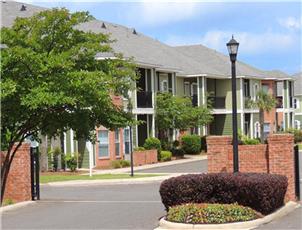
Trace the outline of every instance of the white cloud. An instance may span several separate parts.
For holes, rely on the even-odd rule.
[[[168,24],[168,23],[180,21],[192,18],[198,14],[200,14],[200,4],[197,2],[165,2],[159,1],[151,2],[147,1],[138,4],[138,7],[134,7],[133,9],[128,9],[127,15],[128,21],[132,21],[136,24],[151,26],[155,26]]]
[[[272,32],[267,32],[259,34],[255,34],[250,32],[236,32],[217,30],[207,32],[202,36],[170,36],[164,41],[171,45],[176,45],[201,44],[225,53],[227,51],[226,44],[230,39],[233,33],[236,40],[240,43],[239,48],[240,52],[247,54],[259,54],[269,52],[280,52],[287,51],[294,48],[298,45],[298,39],[295,35],[291,34],[276,33]]]
[[[302,16],[299,20],[299,18],[292,17],[288,17],[286,18],[282,18],[278,19],[279,24],[284,27],[288,29],[300,29],[302,26]]]

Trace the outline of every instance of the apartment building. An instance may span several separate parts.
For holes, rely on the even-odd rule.
[[[298,129],[302,129],[302,72],[301,72],[294,75],[293,78],[295,80],[294,85],[294,103],[293,105],[295,110],[294,113],[295,114],[294,119],[294,127]]]
[[[212,123],[206,126],[198,127],[190,131],[202,135],[232,135],[232,110],[230,62],[229,57],[221,53],[201,45],[182,46],[172,47],[145,35],[132,28],[98,20],[93,20],[77,26],[77,29],[99,33],[109,34],[111,39],[116,40],[110,45],[115,52],[109,53],[100,53],[96,55],[96,60],[113,59],[117,53],[122,53],[125,58],[133,58],[141,78],[134,83],[136,89],[129,93],[131,102],[133,106],[133,112],[137,120],[141,120],[145,123],[132,128],[132,134],[133,146],[142,146],[146,138],[157,136],[155,120],[156,96],[157,92],[169,92],[175,95],[191,97],[193,106],[206,105],[208,100],[212,101],[214,119]],[[257,108],[250,108],[246,102],[251,99],[256,99],[257,92],[262,89],[268,92],[278,100],[278,105],[270,112],[265,114],[265,130],[266,134],[294,126],[297,116],[295,116],[294,101],[293,78],[279,71],[264,71],[251,66],[238,60],[237,65],[237,92],[238,126],[241,132],[251,137],[260,137],[259,112]],[[130,136],[129,127],[109,132],[105,127],[96,127],[97,144],[84,141],[76,141],[72,130],[65,133],[62,139],[62,148],[64,152],[81,152],[87,162],[89,152],[94,155],[94,166],[107,167],[112,159],[128,158],[130,151]],[[16,17],[27,17],[46,9],[32,5],[13,2],[1,3],[3,18],[2,26],[11,26]],[[126,105],[128,101],[123,98],[115,98],[116,102]],[[171,134],[172,139],[176,139],[179,131],[175,130]],[[83,167],[87,166],[86,162]]]

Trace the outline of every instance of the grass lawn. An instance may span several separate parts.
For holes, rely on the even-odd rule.
[[[41,174],[40,179],[40,183],[45,183],[62,181],[79,180],[98,180],[117,179],[124,179],[141,178],[148,177],[163,176],[163,174],[134,174],[134,177],[132,177],[128,174],[104,174],[94,175],[91,177],[88,175],[80,175],[76,173],[72,174],[73,173],[66,174],[48,173],[45,175]]]

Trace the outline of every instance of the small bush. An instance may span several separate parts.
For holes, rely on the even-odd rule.
[[[235,203],[236,204],[196,204],[190,203],[188,204],[180,205],[171,207],[168,212],[166,218],[168,221],[181,223],[192,224],[219,224],[232,222],[247,221],[255,219],[260,216],[252,209],[248,207],[241,206]]]
[[[247,136],[239,133],[238,138],[239,136],[239,140],[238,140],[240,144],[245,145],[256,145],[261,143],[259,139],[256,139],[250,138]]]
[[[160,156],[160,160],[163,161],[170,161],[172,157],[172,153],[169,151],[161,151]]]
[[[14,204],[14,201],[10,198],[8,198],[4,200],[2,206],[5,206]]]
[[[148,150],[153,149],[157,149],[160,153],[161,149],[161,143],[159,139],[154,137],[150,137],[146,139],[144,144],[144,148]]]
[[[115,161],[111,161],[111,164],[112,168],[121,168],[128,167],[130,166],[130,162],[126,160],[113,160]]]
[[[183,151],[184,149],[185,154],[199,154],[200,152],[201,147],[201,143],[200,136],[196,135],[185,135],[181,138],[182,146]]]
[[[172,147],[171,152],[172,152],[172,156],[180,158],[183,158],[184,156],[184,150],[180,147]]]
[[[77,155],[75,152],[73,156],[71,153],[67,153],[65,157],[66,164],[69,169],[73,172],[76,171],[77,165]]]
[[[147,150],[143,147],[142,147],[138,146],[140,147],[136,147],[135,146],[134,151],[142,151]]]
[[[160,193],[162,201],[167,210],[173,206],[188,203],[217,203],[226,204],[237,203],[241,205],[250,207],[263,214],[268,214],[274,211],[283,205],[288,183],[286,177],[281,175],[268,174],[264,173],[210,173],[208,174],[198,174],[184,175],[168,179],[162,182],[160,189]]]

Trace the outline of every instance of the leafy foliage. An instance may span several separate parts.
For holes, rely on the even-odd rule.
[[[161,151],[160,154],[160,161],[166,162],[164,161],[170,161],[172,157],[172,153],[169,151]]]
[[[130,166],[130,162],[127,160],[115,160],[111,162],[111,166],[114,168],[121,168],[128,167]]]
[[[253,209],[236,204],[201,204],[187,203],[189,204],[179,205],[170,208],[167,214],[166,218],[168,221],[181,223],[192,224],[219,224],[226,223],[243,221],[247,221],[255,219],[260,216],[260,215],[253,210]]]
[[[135,147],[134,150],[135,151],[142,151],[146,150],[144,147],[138,146],[139,147]]]
[[[264,112],[270,112],[276,106],[277,102],[275,98],[271,95],[270,95],[266,92],[262,90],[258,91],[256,96],[256,100],[249,100],[247,101],[248,107],[253,108],[258,108],[259,110],[260,121],[261,143],[264,143]]]
[[[240,144],[245,145],[255,145],[260,144],[260,140],[258,139],[250,138],[247,136],[240,133],[238,134],[239,142]]]
[[[67,153],[65,157],[65,161],[67,166],[72,172],[76,171],[77,165],[77,153],[71,154],[72,153]]]
[[[150,137],[146,139],[144,144],[144,148],[148,150],[151,149],[157,149],[157,154],[158,160],[160,160],[161,147],[161,142],[158,138],[152,137]]]
[[[94,136],[91,131],[98,126],[104,126],[110,129],[127,126],[133,122],[132,115],[113,103],[110,96],[114,94],[127,97],[128,91],[132,86],[132,82],[136,80],[135,67],[131,62],[124,60],[120,54],[116,54],[116,59],[95,61],[96,53],[112,51],[110,47],[110,38],[106,35],[80,31],[76,26],[93,18],[86,12],[71,13],[66,9],[54,9],[41,12],[29,18],[17,18],[12,28],[1,28],[0,44],[5,44],[9,47],[1,50],[1,64],[0,68],[1,74],[1,148],[7,150],[5,162],[1,170],[1,194],[4,194],[6,179],[14,154],[24,139],[30,136],[38,140],[38,133],[46,134],[50,137],[58,135],[62,132],[70,129],[74,130],[78,138],[94,140]],[[19,142],[18,147],[12,152],[13,143]]]
[[[156,124],[159,130],[178,129],[183,130],[196,127],[200,125],[204,125],[208,123],[212,120],[212,116],[209,109],[203,106],[194,107],[190,98],[186,97],[174,96],[170,93],[159,93],[156,98],[157,107],[156,108]]]
[[[182,148],[186,155],[187,154],[199,154],[201,150],[201,140],[200,136],[196,135],[183,135],[181,139],[181,144]]]
[[[198,174],[184,175],[168,179],[162,182],[160,189],[160,193],[162,201],[167,210],[172,206],[190,203],[211,203],[230,204],[236,202],[241,205],[250,207],[259,212],[265,215],[271,213],[282,206],[284,203],[284,199],[288,184],[286,176],[280,175],[261,173],[210,173],[208,174]]]

